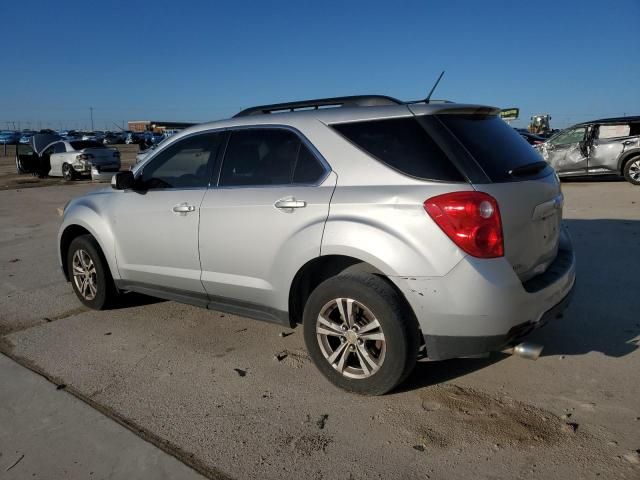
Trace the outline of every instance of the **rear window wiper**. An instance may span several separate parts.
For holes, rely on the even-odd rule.
[[[535,174],[543,170],[548,166],[547,162],[543,161],[538,161],[540,162],[535,162],[521,166],[515,168],[508,171],[509,175],[513,177],[517,177],[531,175]]]

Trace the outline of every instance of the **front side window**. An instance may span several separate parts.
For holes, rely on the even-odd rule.
[[[560,133],[551,139],[550,143],[554,145],[565,145],[578,143],[584,140],[585,136],[586,127],[578,127]]]
[[[310,184],[317,183],[324,175],[325,171],[323,166],[296,134],[290,130],[269,128],[258,129],[243,129],[232,132],[223,163],[220,178],[220,186],[257,186],[299,184]]]
[[[223,133],[205,133],[196,135],[180,140],[169,146],[161,152],[144,167],[141,177],[141,181],[145,188],[153,189],[162,188],[185,188],[204,187],[208,186],[210,175],[210,162],[214,161],[223,138]]]

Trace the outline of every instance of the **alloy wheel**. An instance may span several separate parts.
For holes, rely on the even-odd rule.
[[[63,178],[66,180],[72,180],[73,178],[73,173],[69,164],[63,164],[62,169]]]
[[[370,310],[363,304],[353,299],[347,298],[337,298],[324,305],[319,314],[316,323],[316,336],[322,354],[332,367],[345,377],[360,379],[370,377],[378,371],[384,362],[386,351],[386,343],[385,336],[380,323]]]
[[[631,178],[635,181],[640,182],[640,159],[636,159],[638,160],[633,161],[629,167],[628,169],[628,173]]]
[[[97,287],[96,268],[90,256],[85,250],[80,249],[75,251],[72,260],[73,277],[75,285],[78,291],[83,298],[88,301],[95,299],[97,292]]]

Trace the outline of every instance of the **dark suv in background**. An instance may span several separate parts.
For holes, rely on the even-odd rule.
[[[555,169],[559,176],[608,175],[621,175],[632,184],[640,185],[640,116],[604,119],[578,124],[561,131],[552,137],[546,142],[536,147],[551,166]]]

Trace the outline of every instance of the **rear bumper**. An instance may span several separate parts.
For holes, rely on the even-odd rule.
[[[110,181],[113,176],[120,170],[120,164],[113,164],[111,165],[92,165],[90,172],[92,180],[97,181]]]
[[[450,336],[424,335],[428,358],[439,360],[479,355],[490,352],[503,350],[518,343],[533,331],[543,326],[551,320],[559,318],[569,305],[575,288],[572,286],[570,292],[556,305],[543,314],[538,322],[527,321],[511,328],[506,334],[489,336]]]
[[[391,278],[405,295],[417,318],[426,343],[427,357],[436,360],[476,355],[502,349],[518,341],[553,318],[560,316],[570,303],[575,282],[575,260],[571,241],[567,233],[563,231],[558,256],[543,274],[523,284],[505,258],[487,260],[466,257],[444,277],[397,277]]]

